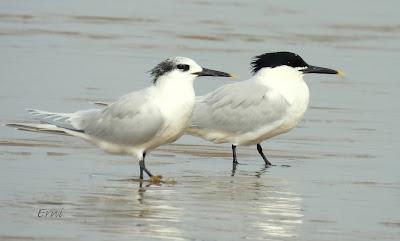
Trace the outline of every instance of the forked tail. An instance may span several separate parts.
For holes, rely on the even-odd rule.
[[[55,134],[77,135],[84,133],[84,130],[77,127],[72,121],[73,117],[74,117],[75,113],[70,114],[64,113],[55,113],[44,111],[32,109],[26,110],[36,119],[43,123],[9,123],[5,125],[8,126],[13,127],[19,130],[31,131],[36,132],[43,132]]]

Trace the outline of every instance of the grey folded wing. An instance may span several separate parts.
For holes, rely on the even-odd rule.
[[[86,117],[86,121],[88,120],[84,127],[85,133],[95,138],[116,144],[127,145],[138,145],[146,142],[153,138],[162,127],[164,123],[164,119],[158,107],[149,100],[145,91],[139,91],[122,97],[117,101],[107,107],[100,112],[90,117]]]
[[[274,91],[263,85],[252,82],[246,81],[222,86],[208,95],[197,98],[193,115],[191,128],[215,130],[233,133],[244,133],[256,130],[265,126],[281,120],[285,115],[290,105],[285,98]]]

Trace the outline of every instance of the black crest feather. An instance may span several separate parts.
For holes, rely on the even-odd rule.
[[[251,63],[251,69],[253,73],[253,74],[257,73],[260,69],[266,67],[273,68],[275,67],[284,65],[294,67],[307,67],[308,65],[300,56],[294,53],[288,52],[273,52],[271,53],[267,53],[260,55],[254,57],[252,62]]]
[[[149,71],[150,74],[153,78],[152,83],[154,84],[156,83],[158,78],[166,73],[171,71],[176,67],[175,62],[169,59],[166,59]]]

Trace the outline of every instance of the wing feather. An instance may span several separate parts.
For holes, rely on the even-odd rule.
[[[197,99],[192,119],[192,124],[191,128],[196,129],[207,129],[211,131],[217,131],[238,134],[254,131],[267,125],[281,120],[287,111],[289,104],[284,97],[276,93],[267,87],[254,82],[245,81],[237,83],[222,86],[213,92]]]
[[[61,130],[65,129],[69,131],[84,133],[85,136],[109,143],[130,146],[144,143],[153,138],[163,125],[164,121],[160,111],[156,105],[152,104],[151,93],[152,89],[148,88],[143,90],[131,93],[122,97],[117,101],[102,109],[85,110],[72,113],[56,113],[38,110],[28,110],[31,115],[35,118],[50,125],[45,128],[49,130]]]
[[[127,145],[143,144],[155,136],[162,126],[164,121],[160,111],[156,105],[152,104],[149,93],[150,90],[146,89],[146,90],[135,92],[122,97],[116,102],[115,102],[104,109],[85,127],[85,133],[98,139],[116,144]]]

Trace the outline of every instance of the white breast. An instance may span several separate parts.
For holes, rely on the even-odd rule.
[[[261,137],[264,140],[283,133],[287,132],[296,126],[303,116],[308,107],[309,101],[309,89],[303,78],[301,72],[297,71],[289,67],[284,66],[280,67],[274,68],[274,71],[269,73],[263,78],[259,78],[259,82],[264,84],[273,89],[284,97],[290,105],[290,107],[287,112],[280,125],[275,128],[267,133],[263,133]]]
[[[193,80],[183,79],[181,80],[174,80],[174,82],[166,83],[165,84],[161,83],[157,86],[157,95],[156,102],[165,120],[165,123],[158,133],[156,138],[154,138],[151,142],[146,144],[146,149],[152,149],[162,144],[170,143],[178,139],[183,133],[186,128],[189,124],[193,110],[195,99],[195,94],[193,86]]]

